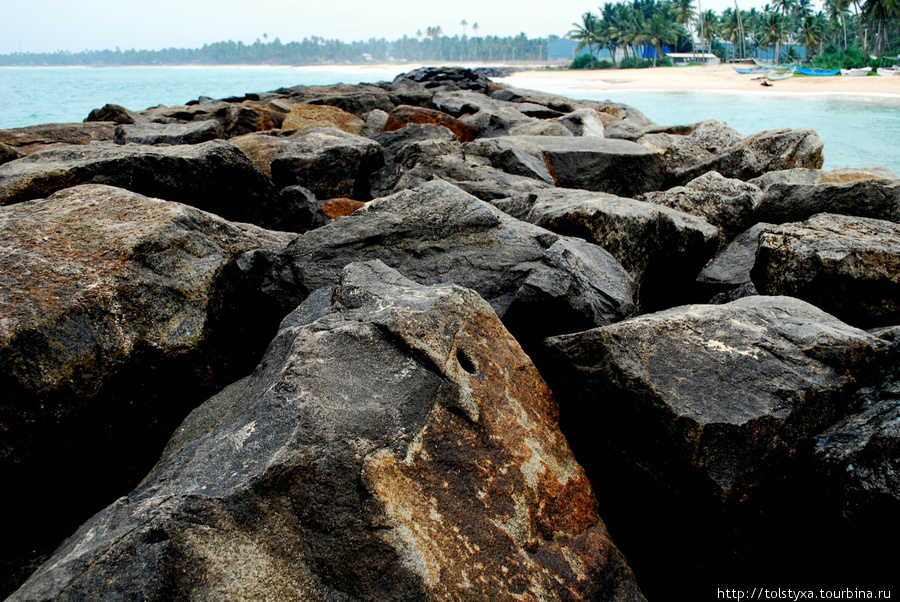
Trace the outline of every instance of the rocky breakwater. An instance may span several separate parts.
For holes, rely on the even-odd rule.
[[[821,172],[822,142],[812,131],[769,130],[746,138],[719,122],[657,126],[632,107],[509,88],[467,69],[423,69],[377,84],[296,87],[139,111],[107,104],[84,122],[0,131],[0,477],[5,491],[0,591],[15,600],[122,599],[442,599],[665,600],[676,588],[695,594],[753,577],[877,579],[888,564],[878,552],[900,504],[896,478],[896,369],[898,250],[896,176],[880,169],[850,175]],[[824,541],[855,552],[841,562]]]

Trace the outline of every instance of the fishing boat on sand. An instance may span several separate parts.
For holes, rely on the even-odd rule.
[[[861,67],[863,68],[847,69],[841,69],[841,76],[866,76],[873,69],[870,67]]]
[[[733,66],[733,69],[740,74],[763,74],[771,71],[771,68],[749,68],[739,67]]]
[[[797,67],[796,69],[797,73],[808,76],[834,76],[840,74],[841,70],[839,69],[830,70],[826,69],[813,68]]]
[[[759,67],[762,68],[780,70],[793,69],[795,65],[785,64],[779,64],[769,63],[756,59],[752,59],[755,64]]]
[[[774,70],[766,74],[766,78],[771,81],[775,81],[784,80],[791,78],[794,74],[794,68],[786,70]]]
[[[888,68],[877,68],[877,75],[882,76],[891,76],[900,75],[900,68],[896,67],[892,67]]]

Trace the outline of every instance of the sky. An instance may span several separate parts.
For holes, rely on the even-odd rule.
[[[111,49],[158,49],[170,47],[197,48],[204,44],[231,39],[249,44],[267,33],[269,41],[277,37],[284,43],[314,36],[350,41],[374,38],[398,39],[404,35],[413,36],[431,26],[441,26],[445,35],[463,35],[462,19],[469,23],[466,34],[473,35],[472,24],[479,23],[478,35],[517,35],[523,31],[528,37],[564,36],[585,11],[598,12],[598,5],[588,0],[449,0],[267,0],[258,4],[251,0],[219,0],[212,2],[187,0],[0,0],[0,53],[72,51]],[[703,9],[719,12],[734,5],[734,0],[699,0]],[[737,0],[742,10],[763,6],[767,0]]]

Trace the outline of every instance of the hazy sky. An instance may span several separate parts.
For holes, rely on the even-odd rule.
[[[199,47],[203,44],[230,39],[250,44],[265,33],[286,42],[314,36],[348,41],[382,37],[393,40],[439,24],[446,35],[462,35],[460,21],[464,19],[470,24],[467,33],[472,36],[471,23],[479,23],[479,35],[516,35],[522,31],[530,37],[566,34],[583,12],[597,10],[598,2],[579,0],[520,0],[516,2],[489,0],[358,0],[220,0],[213,2],[189,0],[0,0],[0,55],[18,51],[44,52],[113,48],[158,49],[168,47]],[[703,9],[721,10],[734,6],[733,0],[700,0]],[[767,0],[737,0],[741,9],[763,6]]]

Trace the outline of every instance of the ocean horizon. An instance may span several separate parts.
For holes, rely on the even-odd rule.
[[[396,76],[417,66],[399,63],[386,65],[341,65],[308,67],[268,66],[35,67],[0,67],[0,130],[49,123],[81,122],[94,109],[112,102],[136,111],[160,105],[173,106],[203,97],[224,98],[300,85],[354,84],[393,80]],[[764,96],[735,91],[686,91],[588,90],[565,78],[554,81],[512,76],[497,81],[585,100],[609,100],[634,106],[660,125],[690,124],[707,118],[723,121],[746,136],[759,131],[786,127],[815,129],[825,142],[825,169],[884,166],[900,175],[900,154],[896,149],[900,134],[900,95],[865,95],[838,93],[768,94]]]

